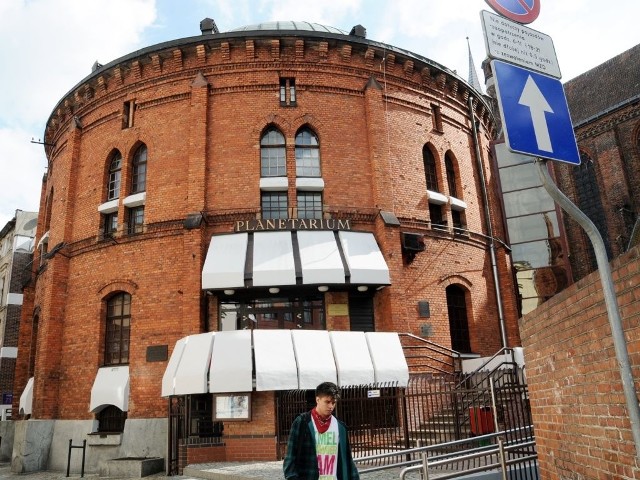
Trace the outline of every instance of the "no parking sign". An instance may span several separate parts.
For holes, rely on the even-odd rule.
[[[538,16],[540,12],[540,0],[485,0],[486,3],[496,12],[510,19],[523,24],[527,24],[533,22]]]

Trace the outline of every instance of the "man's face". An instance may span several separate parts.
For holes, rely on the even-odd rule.
[[[316,396],[316,411],[322,416],[327,416],[331,415],[336,405],[336,401],[334,397],[326,395]]]

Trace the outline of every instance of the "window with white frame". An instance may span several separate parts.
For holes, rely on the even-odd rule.
[[[285,139],[282,133],[273,126],[265,131],[260,140],[261,168],[261,177],[271,177],[286,176],[286,148]]]

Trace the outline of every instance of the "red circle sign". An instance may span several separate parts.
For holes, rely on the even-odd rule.
[[[484,0],[488,5],[498,13],[510,19],[523,24],[527,24],[533,22],[538,16],[540,12],[540,0]]]

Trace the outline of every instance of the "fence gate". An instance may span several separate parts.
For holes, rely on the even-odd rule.
[[[182,474],[182,467],[180,463],[180,444],[187,436],[186,431],[187,419],[186,396],[173,396],[169,398],[169,413],[168,444],[168,450],[167,475],[178,475]]]

